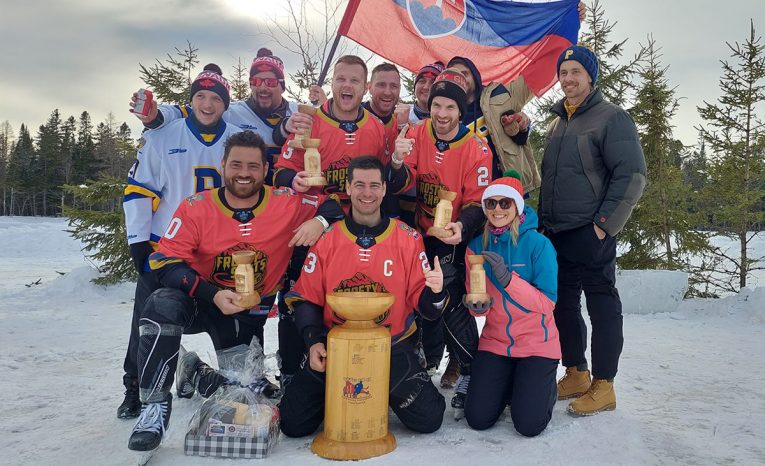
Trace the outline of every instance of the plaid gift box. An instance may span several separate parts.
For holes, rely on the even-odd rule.
[[[208,436],[206,432],[200,432],[196,430],[189,431],[185,437],[184,450],[186,455],[206,456],[232,458],[264,458],[268,456],[278,441],[280,435],[278,417],[271,421],[267,435],[260,431],[253,437]]]

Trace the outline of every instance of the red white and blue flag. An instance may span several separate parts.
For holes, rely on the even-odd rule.
[[[557,82],[556,64],[559,54],[577,40],[579,25],[577,7],[580,0],[350,0],[339,29],[339,34],[347,37],[388,60],[415,72],[424,65],[440,60],[445,63],[454,56],[461,56],[471,59],[481,73],[484,83],[495,81],[506,83],[523,74],[528,85],[536,95],[541,95]]]

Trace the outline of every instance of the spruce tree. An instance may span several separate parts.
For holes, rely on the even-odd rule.
[[[10,124],[7,120],[0,124],[0,189],[3,197],[0,206],[0,215],[9,215],[8,195],[10,194],[8,182],[8,168],[11,150],[14,140],[14,133]]]
[[[8,168],[8,182],[11,192],[9,199],[9,210],[11,215],[33,215],[33,197],[31,193],[33,189],[35,176],[34,171],[36,164],[36,155],[33,141],[26,125],[22,124],[20,128],[19,135],[12,147],[9,159]]]
[[[45,216],[59,213],[50,205],[50,201],[60,199],[59,191],[63,182],[61,152],[61,119],[59,111],[55,109],[45,124],[40,127],[36,138],[37,150],[37,156],[35,188],[40,194],[39,198],[40,208],[39,214]]]
[[[97,162],[95,158],[95,143],[93,137],[93,125],[88,111],[83,111],[79,118],[78,122],[75,151],[73,162],[73,175],[71,183],[76,184],[83,183],[86,179],[90,179],[94,178],[97,170]]]
[[[139,63],[139,71],[142,79],[153,92],[156,100],[165,103],[182,105],[188,103],[194,68],[199,63],[197,49],[189,41],[183,51],[175,46],[175,56],[168,54],[164,63],[157,59],[155,65],[147,66]]]
[[[715,253],[721,261],[722,267],[716,271],[724,276],[720,284],[724,290],[736,292],[745,287],[752,270],[761,267],[762,257],[750,257],[750,243],[757,233],[752,231],[765,221],[765,213],[761,209],[765,195],[765,188],[762,182],[765,177],[765,159],[762,148],[765,143],[765,124],[760,113],[765,99],[765,45],[755,31],[754,25],[751,21],[749,37],[742,43],[727,44],[734,62],[721,61],[723,72],[719,82],[721,96],[713,103],[705,102],[698,110],[704,123],[698,128],[710,150],[708,196],[716,200],[711,217],[718,232],[738,242],[738,253],[717,247]]]
[[[639,86],[631,113],[638,128],[647,166],[647,188],[619,239],[628,249],[619,259],[619,266],[626,269],[667,269],[672,270],[689,269],[691,258],[707,249],[707,240],[705,235],[695,229],[699,221],[690,209],[692,194],[690,187],[684,183],[681,167],[682,159],[686,157],[686,150],[682,143],[674,139],[671,121],[679,107],[674,88],[670,87],[666,74],[667,68],[661,64],[661,53],[653,38],[649,36],[645,50],[645,57],[638,67]]]
[[[237,65],[233,66],[233,73],[230,80],[231,90],[230,92],[232,101],[238,101],[245,100],[250,96],[249,74],[249,70],[242,62],[241,57],[238,57]]]

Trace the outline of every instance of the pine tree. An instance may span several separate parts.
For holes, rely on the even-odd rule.
[[[75,184],[84,183],[86,179],[93,178],[98,169],[97,162],[95,158],[95,143],[93,137],[93,125],[88,111],[83,111],[78,121],[75,151],[73,159],[73,173],[72,180],[68,183]]]
[[[750,21],[750,35],[743,43],[727,44],[734,62],[721,61],[723,71],[719,86],[722,94],[715,103],[705,102],[697,109],[705,123],[698,128],[710,151],[708,195],[716,200],[711,217],[720,234],[737,240],[739,248],[738,255],[718,247],[714,252],[722,261],[721,273],[726,277],[720,284],[724,290],[736,292],[747,285],[747,280],[752,271],[762,267],[762,258],[750,258],[750,243],[757,233],[751,231],[765,221],[765,213],[761,209],[765,195],[765,188],[762,182],[765,177],[765,159],[762,148],[765,143],[765,125],[759,112],[765,99],[765,46],[762,42],[762,37],[756,35],[754,25]]]
[[[50,206],[50,201],[60,199],[59,191],[63,182],[61,152],[61,119],[59,111],[55,109],[45,124],[40,126],[36,139],[38,157],[37,157],[35,187],[33,189],[39,192],[40,209],[39,214],[44,216],[59,213]]]
[[[78,199],[82,207],[65,206],[64,214],[69,220],[70,232],[74,238],[83,242],[85,252],[103,275],[93,280],[95,283],[104,285],[135,279],[136,273],[127,246],[124,216],[120,204],[113,201],[122,198],[124,187],[124,180],[112,178],[105,178],[99,181],[89,181],[85,186],[65,185],[64,190],[73,198]]]
[[[706,236],[695,229],[699,221],[690,209],[692,193],[689,186],[684,184],[681,166],[686,150],[680,141],[673,139],[671,121],[679,107],[674,88],[670,88],[666,74],[667,68],[661,64],[661,52],[649,35],[644,61],[640,64],[638,74],[641,82],[636,94],[636,101],[631,113],[638,127],[647,167],[647,187],[629,222],[620,236],[620,241],[629,248],[619,259],[619,266],[626,269],[667,269],[671,270],[690,269],[690,259],[708,248]]]
[[[32,203],[33,199],[31,192],[34,185],[34,169],[36,165],[36,155],[33,141],[26,125],[22,124],[20,128],[19,135],[12,147],[9,159],[8,170],[8,184],[11,190],[9,205],[9,211],[11,215],[33,215],[33,209]]]
[[[7,120],[0,124],[0,191],[2,191],[2,203],[0,206],[0,215],[9,215],[8,195],[10,194],[8,182],[8,173],[11,151],[14,141],[14,133],[10,124]]]
[[[241,57],[238,57],[237,65],[233,66],[233,73],[230,80],[231,90],[231,99],[237,101],[245,100],[250,96],[249,74],[249,70],[242,62]]]
[[[183,105],[189,101],[190,90],[193,77],[192,74],[195,67],[199,62],[197,53],[198,49],[194,47],[187,40],[187,47],[182,50],[175,46],[175,56],[168,54],[165,63],[161,62],[157,59],[155,64],[148,67],[139,63],[139,71],[142,79],[153,92],[156,100],[166,103]]]

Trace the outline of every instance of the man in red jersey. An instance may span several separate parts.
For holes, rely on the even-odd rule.
[[[346,189],[352,204],[350,217],[333,225],[309,251],[301,276],[288,299],[295,312],[297,326],[308,348],[308,359],[300,370],[285,387],[280,406],[282,432],[291,437],[311,435],[324,419],[326,351],[326,332],[340,322],[325,302],[325,293],[333,291],[368,291],[393,293],[397,299],[389,311],[383,315],[379,323],[390,328],[392,341],[390,371],[390,406],[405,426],[416,432],[429,433],[438,430],[442,422],[446,403],[419,362],[415,350],[416,338],[415,309],[427,319],[437,318],[450,299],[443,288],[443,276],[438,263],[431,269],[425,253],[422,238],[415,230],[400,221],[382,216],[380,208],[386,189],[383,174],[383,165],[373,157],[359,157],[350,163]]]
[[[438,192],[443,189],[456,193],[451,219],[445,228],[453,234],[445,238],[426,236],[424,242],[429,259],[438,256],[444,269],[445,286],[452,298],[464,295],[464,255],[467,242],[485,220],[480,203],[482,191],[491,182],[491,154],[484,140],[460,123],[466,100],[466,84],[464,76],[455,69],[447,68],[436,79],[431,89],[429,104],[431,115],[424,123],[402,131],[396,142],[391,164],[392,171],[403,170],[409,172],[409,177],[416,180],[417,191],[416,222],[420,231],[424,233],[433,225],[436,205],[439,201]],[[469,382],[470,364],[479,342],[475,321],[461,303],[461,298],[454,298],[443,314],[450,355],[458,359],[461,374],[451,403],[460,417]]]
[[[209,333],[216,351],[248,343],[256,336],[263,345],[263,326],[288,263],[293,245],[312,245],[327,226],[327,220],[340,218],[342,213],[336,199],[322,199],[315,196],[299,195],[288,189],[275,189],[263,184],[268,171],[266,146],[261,137],[250,131],[236,134],[227,140],[222,164],[225,187],[196,194],[181,202],[155,252],[150,257],[150,263],[163,287],[151,294],[147,300],[140,321],[139,352],[139,387],[143,408],[129,441],[129,449],[141,451],[152,450],[158,446],[169,421],[172,396],[170,392],[183,333]],[[255,289],[261,296],[261,304],[251,309],[240,308],[233,277],[232,253],[243,250],[255,252]],[[192,364],[180,364],[185,374],[179,374],[178,394],[190,397],[196,389],[208,396],[227,380],[196,359]],[[256,390],[275,396],[275,388],[262,380],[253,382]]]

